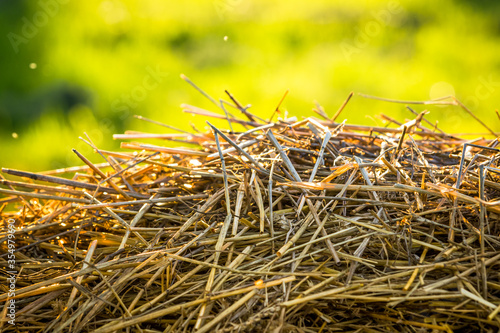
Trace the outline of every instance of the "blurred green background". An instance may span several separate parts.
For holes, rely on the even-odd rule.
[[[0,0],[0,166],[38,171],[82,164],[70,150],[75,147],[94,162],[101,161],[78,137],[86,132],[101,149],[119,149],[119,142],[112,140],[111,135],[127,129],[159,133],[166,129],[135,119],[132,115],[139,114],[184,129],[191,129],[190,121],[203,130],[205,120],[181,112],[180,103],[187,103],[218,112],[212,104],[178,77],[183,72],[213,97],[227,99],[223,90],[228,89],[244,104],[252,104],[252,112],[268,118],[286,89],[291,90],[282,107],[292,115],[309,116],[316,100],[332,116],[351,91],[395,99],[422,100],[453,94],[462,101],[495,131],[500,131],[500,122],[494,112],[500,106],[500,3],[493,1],[330,1],[240,0],[184,1],[144,0],[140,1],[98,0],[76,1],[64,0],[16,1]],[[384,113],[400,120],[413,117],[402,104],[391,104],[354,96],[338,120],[371,125],[385,125],[376,115]],[[427,117],[449,132],[487,132],[460,108],[447,106],[429,106],[430,113]],[[416,111],[425,109],[417,104]]]

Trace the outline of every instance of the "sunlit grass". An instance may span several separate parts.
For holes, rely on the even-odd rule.
[[[80,163],[69,148],[83,148],[78,137],[86,130],[101,148],[116,149],[119,144],[111,140],[111,134],[129,129],[159,132],[164,129],[133,119],[132,114],[140,114],[185,129],[190,129],[190,121],[203,130],[204,120],[180,113],[179,104],[187,103],[214,110],[211,104],[178,77],[183,72],[215,98],[225,98],[224,89],[228,89],[244,104],[250,103],[254,112],[267,118],[285,91],[291,90],[282,106],[291,113],[301,116],[315,115],[311,110],[317,100],[331,116],[351,91],[397,99],[424,100],[435,96],[443,82],[452,87],[457,97],[466,102],[481,119],[497,119],[493,112],[500,105],[500,60],[500,48],[497,18],[471,5],[448,1],[436,5],[430,1],[416,2],[400,1],[397,13],[390,13],[386,22],[377,21],[376,16],[391,9],[388,1],[366,1],[361,4],[335,3],[328,1],[293,3],[282,1],[191,1],[174,3],[161,1],[91,1],[62,4],[58,13],[20,53],[16,61],[26,61],[20,80],[11,86],[33,87],[23,94],[37,94],[58,82],[67,82],[88,91],[90,97],[83,106],[77,104],[68,109],[49,105],[41,114],[25,121],[26,125],[14,127],[5,126],[0,134],[3,145],[0,162],[2,166],[40,170]],[[401,120],[413,117],[400,103],[392,105],[355,96],[340,117],[350,122],[371,125],[383,125],[377,114],[384,113]],[[486,132],[461,109],[451,107],[432,107],[428,117],[450,132]],[[151,69],[169,73],[142,97],[130,99],[130,95],[142,86]],[[378,22],[378,32],[363,37],[372,22]],[[355,51],[348,55],[342,45],[349,45]],[[40,8],[32,3],[28,17]],[[492,120],[490,125],[498,132],[500,123]],[[29,62],[37,63],[37,69],[28,70]],[[7,120],[16,117],[1,109]],[[20,134],[16,140],[11,135],[13,131]],[[89,150],[91,160],[99,160]],[[414,106],[418,112],[424,109],[420,106]],[[364,38],[362,46],[356,41]]]

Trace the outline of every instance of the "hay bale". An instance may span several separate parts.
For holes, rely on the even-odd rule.
[[[40,173],[3,169],[4,173],[25,178],[25,182],[2,180],[2,253],[0,259],[2,280],[15,276],[15,297],[3,284],[0,300],[5,302],[0,330],[7,332],[105,332],[120,331],[159,332],[352,332],[495,331],[500,327],[499,235],[500,193],[498,140],[466,140],[424,126],[424,112],[397,128],[366,127],[335,122],[320,107],[316,111],[323,119],[266,121],[252,114],[230,95],[232,102],[225,102],[245,117],[236,118],[223,107],[224,115],[185,105],[185,111],[229,120],[230,132],[213,127],[206,133],[151,134],[130,132],[114,137],[123,140],[153,138],[186,142],[199,148],[174,148],[131,141],[121,145],[134,153],[96,150],[106,161],[96,166],[76,151],[86,166]],[[15,304],[15,326],[8,323],[12,299]],[[7,247],[9,238],[15,246]]]

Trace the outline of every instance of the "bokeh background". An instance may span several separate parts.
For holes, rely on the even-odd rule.
[[[224,89],[228,90],[244,104],[252,104],[251,111],[268,119],[286,89],[291,90],[281,109],[299,117],[312,115],[315,100],[332,116],[351,91],[401,100],[425,100],[453,94],[496,131],[500,131],[500,122],[495,113],[500,104],[500,2],[464,0],[424,1],[354,1],[218,0],[205,1],[127,0],[62,0],[18,1],[0,0],[0,166],[38,171],[82,164],[70,150],[76,148],[93,161],[100,162],[99,156],[77,138],[86,132],[101,149],[119,149],[119,142],[113,141],[112,133],[121,133],[126,129],[161,133],[169,130],[136,119],[132,115],[139,114],[187,130],[193,125],[203,131],[205,120],[181,112],[180,103],[187,103],[218,112],[214,106],[179,77],[182,72],[216,99],[225,98]],[[383,113],[400,120],[412,117],[403,104],[392,104],[354,96],[340,117],[354,123],[384,126],[377,114]],[[431,113],[427,117],[449,132],[487,133],[485,129],[460,108],[449,106],[425,106]],[[424,105],[416,105],[414,110],[423,111]]]

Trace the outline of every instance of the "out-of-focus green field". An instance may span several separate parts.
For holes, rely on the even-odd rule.
[[[111,135],[128,129],[163,133],[166,129],[132,118],[135,113],[184,129],[190,129],[192,121],[200,130],[205,127],[204,119],[182,113],[179,105],[187,102],[216,112],[216,107],[178,77],[184,73],[215,98],[227,98],[223,90],[227,89],[245,104],[252,104],[251,111],[268,118],[285,91],[291,90],[282,107],[292,115],[309,116],[316,100],[332,116],[351,91],[404,100],[426,100],[452,94],[462,101],[495,131],[500,131],[500,121],[493,111],[500,106],[500,9],[498,2],[457,0],[453,1],[268,1],[261,0],[169,1],[162,0],[124,1],[113,0],[99,1],[42,0],[38,1],[0,1],[0,166],[37,171],[82,164],[70,150],[75,147],[94,162],[101,161],[79,137],[86,131],[98,147],[105,149],[118,149],[119,143],[112,140]],[[391,104],[354,96],[340,117],[351,123],[385,125],[376,115],[383,113],[401,120],[412,117],[403,104]],[[438,120],[441,127],[450,132],[487,132],[460,108],[445,106],[428,106],[430,120]],[[422,111],[425,106],[415,105],[415,110]]]

